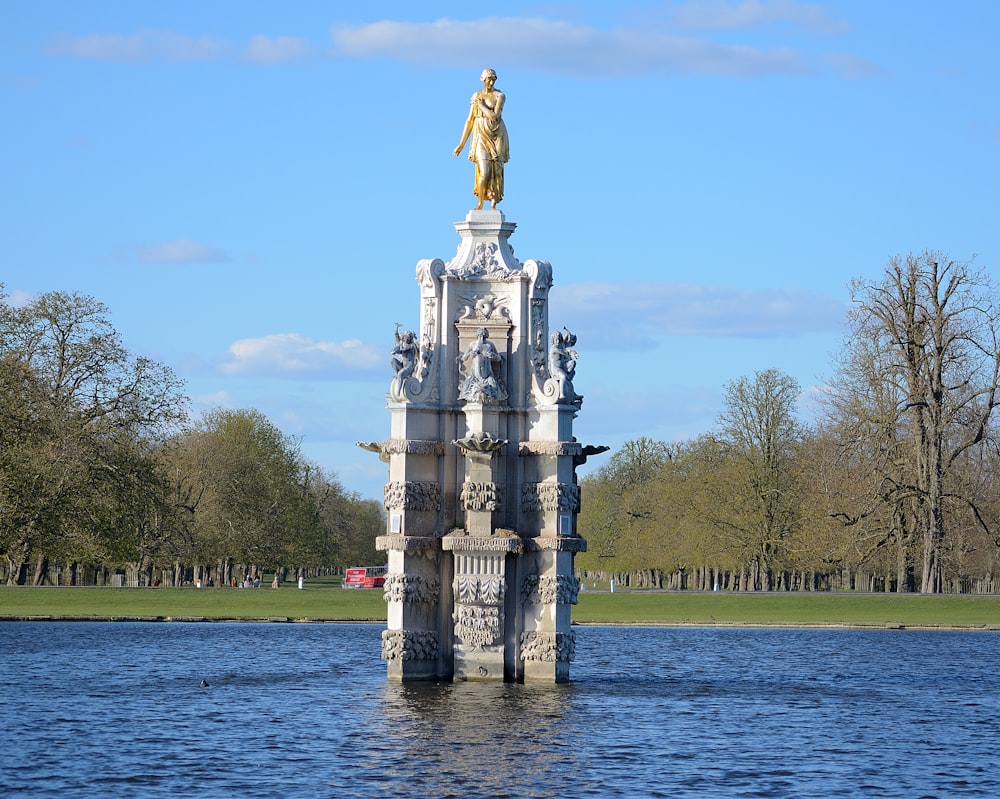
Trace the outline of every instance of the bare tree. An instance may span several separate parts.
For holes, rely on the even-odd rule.
[[[851,456],[864,462],[871,504],[844,513],[849,524],[878,516],[901,544],[911,535],[919,540],[921,555],[921,592],[932,593],[942,591],[942,554],[951,515],[961,507],[976,514],[974,497],[963,496],[955,474],[968,452],[986,441],[1000,386],[1000,316],[995,291],[987,276],[967,263],[952,261],[933,251],[890,260],[881,282],[854,281],[850,287],[855,305],[850,314],[850,336],[841,357],[830,400],[849,435]]]

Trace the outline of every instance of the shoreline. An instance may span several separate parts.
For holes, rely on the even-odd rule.
[[[802,630],[816,629],[829,630],[898,630],[957,632],[1000,632],[1000,624],[969,624],[965,625],[907,624],[896,622],[762,622],[718,621],[704,622],[660,620],[656,621],[572,622],[572,627],[666,627],[712,629],[779,629]],[[236,623],[317,624],[384,624],[385,619],[333,619],[279,616],[257,617],[240,616],[234,617],[134,615],[92,616],[66,615],[27,615],[5,614],[0,616],[0,622],[90,622],[113,623]]]

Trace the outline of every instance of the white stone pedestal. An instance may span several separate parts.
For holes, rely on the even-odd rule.
[[[424,260],[416,266],[421,299],[419,328],[398,333],[392,361],[396,373],[386,398],[391,417],[390,439],[360,445],[377,452],[390,468],[385,493],[387,532],[376,543],[388,555],[387,624],[382,643],[390,680],[491,680],[565,682],[575,647],[570,612],[580,586],[573,572],[574,556],[587,546],[575,529],[580,500],[575,468],[607,447],[585,447],[576,441],[571,428],[583,402],[573,385],[576,366],[575,337],[566,329],[550,332],[547,307],[553,272],[547,261],[517,261],[507,241],[516,227],[497,210],[472,211],[455,227],[461,240],[453,260]]]

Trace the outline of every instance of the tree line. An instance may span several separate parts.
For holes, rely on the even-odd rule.
[[[804,424],[795,413],[802,389],[792,377],[771,368],[729,383],[715,429],[683,442],[662,442],[643,437],[629,442],[602,468],[582,481],[581,531],[590,547],[576,562],[586,572],[665,587],[735,590],[841,589],[936,592],[998,590],[1000,548],[1000,439],[994,417],[1000,383],[1000,349],[997,292],[985,272],[934,252],[891,259],[880,279],[852,281],[847,337],[833,364],[832,377],[814,399],[816,418]]]
[[[148,585],[161,580],[177,584],[205,574],[219,583],[256,576],[265,568],[282,575],[286,570],[377,563],[385,559],[374,551],[374,539],[385,527],[381,505],[344,489],[335,476],[303,458],[297,439],[287,436],[258,411],[214,409],[191,421],[182,382],[169,368],[128,352],[110,321],[107,307],[93,298],[73,293],[49,292],[17,307],[7,301],[0,283],[0,549],[5,582],[11,585],[52,583],[57,570],[63,583],[99,583],[112,571],[124,570],[131,584]]]

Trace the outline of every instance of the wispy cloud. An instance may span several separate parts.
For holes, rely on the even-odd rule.
[[[799,335],[810,332],[836,330],[846,318],[847,302],[800,289],[750,289],[708,286],[686,283],[650,283],[630,284],[592,282],[559,286],[558,310],[585,320],[581,326],[586,327],[588,340],[601,348],[653,347],[658,336],[692,336],[754,338],[768,338]]]
[[[258,35],[253,37],[242,53],[247,61],[260,64],[273,64],[297,60],[310,57],[315,54],[315,49],[307,39],[299,37],[281,36],[273,37]]]
[[[784,24],[818,34],[833,34],[845,32],[850,28],[845,21],[833,19],[821,5],[790,0],[742,0],[738,2],[692,2],[671,9],[666,13],[671,22],[679,27],[691,30],[745,30],[777,24]]]
[[[236,59],[259,64],[275,64],[307,58],[316,54],[316,48],[303,37],[257,35],[244,45],[211,36],[195,36],[168,31],[145,31],[126,34],[90,34],[79,36],[64,35],[55,39],[47,48],[48,54],[90,60],[131,63],[162,61],[171,62],[198,62]]]
[[[239,340],[229,345],[228,360],[220,367],[225,374],[240,375],[290,376],[306,378],[327,378],[367,372],[383,366],[389,374],[385,352],[377,347],[364,343],[358,339],[351,339],[341,342],[319,341],[294,332]]]
[[[91,34],[79,36],[60,36],[46,49],[50,54],[92,60],[119,62],[139,62],[163,60],[173,62],[189,62],[221,59],[231,53],[231,46],[227,41],[205,36],[193,36],[167,31],[141,31],[129,34]]]
[[[30,293],[19,289],[11,289],[4,297],[4,287],[0,283],[0,301],[12,308],[18,308],[26,306],[36,298],[36,295]]]
[[[380,58],[436,66],[481,65],[485,42],[489,43],[490,62],[500,67],[516,67],[584,77],[621,77],[659,71],[703,75],[757,76],[837,70],[846,78],[876,71],[868,58],[846,54],[812,55],[792,46],[759,46],[748,41],[732,42],[733,32],[778,25],[813,34],[833,34],[845,31],[848,25],[829,16],[821,5],[788,0],[740,0],[734,3],[714,2],[686,4],[664,10],[634,11],[629,24],[603,29],[557,17],[490,17],[468,20],[441,19],[424,22],[385,20],[356,24],[333,24],[329,31],[335,58]],[[83,59],[119,62],[188,62],[225,60],[270,65],[330,54],[330,48],[317,46],[305,37],[259,34],[244,42],[165,31],[146,30],[127,34],[101,33],[56,38],[47,49],[50,54]],[[725,32],[727,40],[713,40],[712,32]]]
[[[495,63],[566,74],[626,76],[663,69],[692,74],[753,75],[799,73],[812,69],[799,53],[789,48],[764,49],[743,45],[734,45],[637,29],[618,28],[603,30],[567,22],[536,18],[486,18],[472,21],[443,20],[427,23],[384,21],[354,26],[335,25],[331,30],[335,54],[344,57],[384,57],[416,63],[455,66],[481,62],[483,55],[482,42],[490,42],[491,57]]]
[[[230,260],[224,251],[190,239],[178,239],[158,244],[138,247],[138,259],[145,263],[160,264],[222,263]]]

